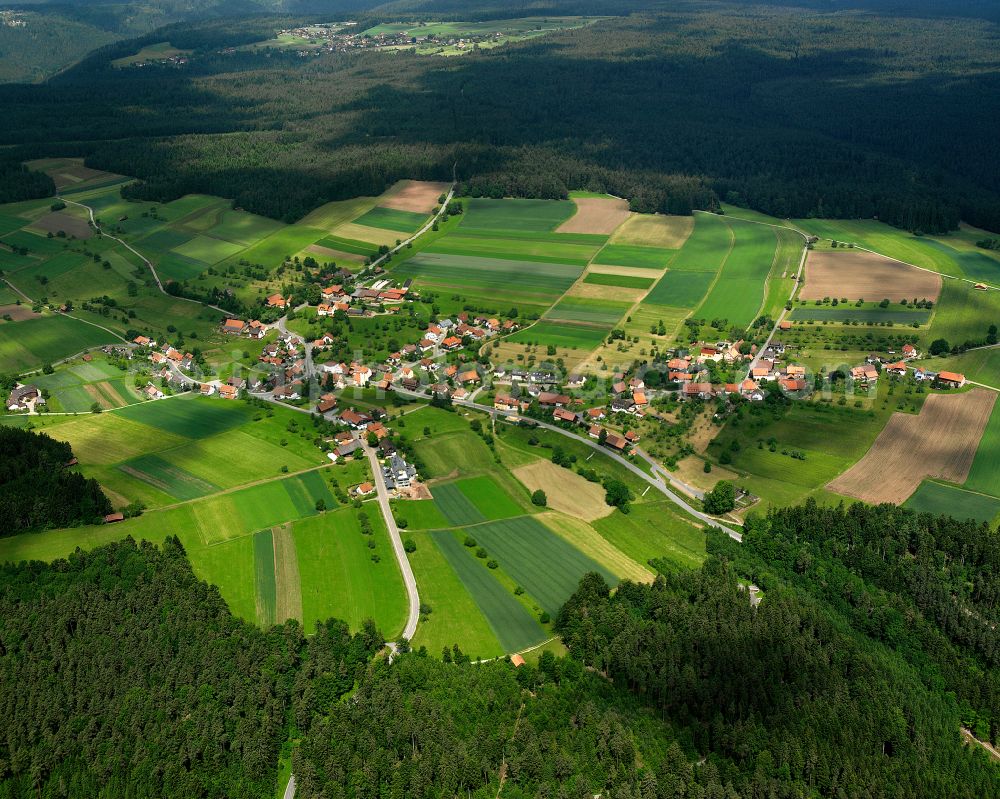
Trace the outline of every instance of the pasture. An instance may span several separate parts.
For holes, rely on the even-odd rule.
[[[149,402],[123,409],[117,412],[122,417],[151,426],[163,431],[194,439],[204,438],[224,432],[249,422],[254,410],[243,402],[227,402],[192,396],[184,396],[162,401]]]
[[[748,222],[730,221],[729,225],[735,237],[735,243],[723,265],[719,278],[695,313],[698,317],[708,319],[728,319],[731,325],[747,328],[760,311],[764,296],[764,286],[773,265],[778,242],[777,234],[773,228]]]
[[[612,235],[611,242],[615,244],[644,246],[671,249],[681,249],[695,227],[695,216],[674,216],[639,214],[633,214]]]
[[[519,517],[478,525],[474,531],[475,538],[499,563],[502,569],[531,595],[553,617],[574,591],[583,575],[592,571],[600,572],[612,586],[619,581],[609,570],[585,555],[532,517]]]
[[[600,246],[576,241],[568,236],[564,238],[558,234],[536,235],[530,238],[499,236],[463,235],[460,227],[458,232],[451,233],[433,242],[424,252],[509,259],[547,263],[562,263],[585,267]]]
[[[602,264],[651,269],[664,269],[676,252],[672,250],[644,246],[609,243],[603,247],[594,259],[594,264]]]
[[[994,405],[996,393],[982,389],[974,389],[964,393],[948,395],[935,394],[927,398],[919,415],[894,414],[865,456],[847,471],[828,484],[828,489],[837,493],[855,497],[870,503],[890,502],[901,504],[913,493],[925,478],[935,478],[961,485],[968,477],[973,460]]]
[[[725,217],[707,213],[695,214],[693,230],[670,264],[671,271],[684,271],[718,272],[722,267],[735,243],[735,237]]]
[[[351,199],[327,203],[312,211],[295,224],[299,225],[324,230],[331,232],[342,224],[346,224],[371,210],[379,202],[379,198],[373,197],[358,197]],[[418,210],[412,208],[402,210]]]
[[[569,219],[575,213],[575,205],[569,201],[555,200],[471,198],[465,201],[465,209],[460,228],[502,231],[527,231],[538,232],[551,231]]]
[[[946,370],[956,371],[965,374],[969,380],[984,384],[1000,390],[1000,348],[992,347],[971,350],[957,355],[949,354],[935,358],[922,359],[920,364],[935,371]]]
[[[705,532],[677,513],[674,505],[666,500],[635,505],[627,516],[616,509],[612,515],[593,521],[592,526],[606,540],[636,563],[645,564],[652,559],[664,559],[679,568],[698,568],[707,556],[705,548]]]
[[[661,278],[645,298],[645,304],[652,305],[693,309],[702,301],[716,277],[716,273],[705,271],[678,271],[670,270]]]
[[[479,559],[449,531],[437,531],[430,536],[445,558],[485,618],[504,652],[514,652],[541,642],[548,636],[539,623],[517,599],[498,580],[484,562]],[[476,528],[477,539],[486,526]]]
[[[449,293],[458,293],[486,298],[494,302],[500,299],[505,303],[548,304],[572,285],[583,271],[579,265],[544,263],[420,252],[391,271],[398,279],[413,278],[417,287]]]
[[[402,232],[406,234],[411,234],[417,231],[428,219],[428,214],[376,206],[353,221],[355,224],[382,229],[393,232]]]
[[[811,300],[835,297],[853,300],[865,299],[876,302],[886,299],[896,303],[902,300],[923,299],[938,300],[943,282],[940,275],[910,266],[887,257],[857,249],[843,250],[814,250],[808,254],[804,272],[805,280],[799,293],[800,299]]]
[[[47,314],[42,316],[22,321],[8,322],[0,320],[0,372],[20,372],[36,368],[72,355],[85,349],[120,341],[117,337],[102,329],[62,314]]]
[[[996,403],[986,427],[979,442],[974,459],[967,478],[964,484],[965,488],[1000,498],[1000,403]]]
[[[618,287],[636,289],[647,289],[654,283],[654,278],[641,277],[632,275],[612,274],[590,271],[584,276],[583,283],[599,286]]]
[[[330,235],[321,239],[313,246],[326,248],[335,252],[338,251],[352,255],[366,257],[373,257],[377,255],[378,249],[376,245],[367,242]]]
[[[917,512],[950,516],[960,520],[971,518],[990,525],[1000,512],[1000,499],[965,490],[958,487],[925,480],[907,500],[903,506]]]
[[[556,229],[558,233],[611,234],[630,217],[629,205],[626,200],[609,197],[573,197],[572,201],[576,207],[576,212]]]
[[[533,344],[550,345],[571,350],[581,349],[589,351],[601,343],[607,330],[589,326],[563,322],[542,320],[514,334],[507,341],[516,344]]]
[[[842,304],[836,307],[807,305],[793,308],[789,316],[792,321],[849,322],[858,322],[868,324],[888,323],[908,325],[915,323],[922,325],[927,323],[931,317],[931,311],[927,309],[910,308],[899,306],[890,306],[884,309],[867,305],[859,308],[851,304]]]
[[[617,323],[629,309],[630,305],[612,300],[593,299],[576,297],[565,297],[548,311],[545,318],[554,321],[572,322],[581,324],[599,326],[606,329]]]
[[[959,343],[969,341],[980,342],[985,339],[989,325],[1000,318],[1000,291],[982,291],[974,289],[972,285],[962,281],[948,280],[944,282],[940,300],[925,339],[928,344],[935,339],[943,338],[950,342]]]

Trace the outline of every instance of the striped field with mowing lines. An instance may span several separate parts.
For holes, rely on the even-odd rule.
[[[616,585],[619,579],[609,570],[584,554],[532,517],[519,517],[480,525],[474,529],[475,538],[499,563],[503,570],[522,586],[538,601],[543,609],[554,616],[576,589],[581,578],[588,572],[598,572],[612,585]]]
[[[181,468],[172,464],[153,454],[147,454],[127,461],[118,467],[122,472],[145,482],[179,500],[191,500],[218,491],[218,487],[207,481],[201,479]]]
[[[270,627],[276,622],[276,589],[273,537],[271,529],[265,529],[254,534],[253,538],[255,581],[255,593],[258,622],[264,627]]]
[[[436,531],[431,537],[485,617],[505,652],[519,651],[542,641],[547,637],[546,632],[527,610],[494,576],[482,560],[476,558],[450,531]]]
[[[434,486],[432,490],[435,503],[440,511],[450,523],[458,526],[478,523],[485,521],[486,517],[480,512],[468,497],[464,494],[456,483],[448,483]]]

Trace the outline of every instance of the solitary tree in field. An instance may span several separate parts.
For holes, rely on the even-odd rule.
[[[537,506],[543,507],[547,506],[547,498],[546,493],[540,489],[533,492],[531,499],[532,503]]]

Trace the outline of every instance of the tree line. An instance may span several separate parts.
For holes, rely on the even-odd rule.
[[[26,531],[96,522],[112,511],[112,506],[96,480],[67,469],[73,457],[70,445],[47,435],[0,424],[0,536],[14,535]]]
[[[1000,114],[997,56],[979,22],[813,14],[784,9],[745,10],[695,4],[678,10],[656,10],[452,59],[366,52],[301,58],[294,51],[261,53],[227,48],[273,34],[274,20],[188,23],[164,29],[142,40],[110,46],[41,87],[0,87],[5,124],[0,143],[14,145],[14,155],[80,155],[90,165],[140,177],[128,196],[165,201],[190,191],[231,197],[239,207],[291,222],[325,201],[378,193],[398,178],[450,180],[453,167],[470,194],[563,197],[569,189],[591,189],[626,196],[636,210],[684,213],[729,201],[779,216],[873,217],[910,230],[934,233],[954,228],[959,219],[1000,230],[1000,160],[991,144]],[[155,39],[195,50],[185,68],[112,69],[109,61]]]

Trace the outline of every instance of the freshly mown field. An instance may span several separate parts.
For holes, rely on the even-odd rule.
[[[20,321],[10,322],[0,321],[0,372],[13,373],[33,369],[69,356],[88,348],[120,341],[117,337],[99,328],[64,315],[53,314]]]
[[[609,243],[594,257],[594,263],[653,269],[663,269],[675,254],[674,250],[636,245]]]
[[[867,307],[857,308],[850,304],[836,307],[822,306],[818,307],[809,305],[796,307],[790,312],[790,318],[794,321],[813,321],[879,323],[892,322],[896,324],[909,325],[915,322],[922,325],[930,321],[931,311],[926,309],[907,308],[899,306],[890,306],[886,309]]]
[[[705,548],[705,532],[677,514],[672,503],[664,501],[636,504],[627,515],[617,510],[609,516],[593,521],[592,526],[602,537],[635,562],[646,565],[651,559],[664,559],[678,568],[698,568],[707,556]]]
[[[553,230],[572,216],[576,210],[574,204],[569,201],[549,200],[507,199],[498,200],[478,198],[473,198],[466,201],[461,228],[492,230],[531,231],[540,232]]]
[[[671,216],[640,214],[634,214],[612,234],[611,242],[616,244],[658,247],[669,249],[680,249],[694,229],[695,220],[693,216]]]
[[[522,586],[553,617],[577,587],[581,576],[592,571],[600,572],[611,585],[617,584],[617,578],[607,569],[585,555],[532,517],[519,517],[477,525],[473,532],[479,545],[485,547],[491,557],[495,557],[503,570]]]
[[[643,289],[648,289],[653,283],[655,279],[636,276],[600,273],[591,271],[586,274],[583,281],[584,283],[603,286]]]
[[[411,234],[419,229],[428,219],[428,215],[405,210],[386,208],[376,206],[352,221],[357,224],[393,231],[399,231]]]
[[[982,389],[974,389],[965,393],[950,395],[933,395],[927,398],[919,415],[894,414],[865,457],[849,470],[828,485],[830,490],[858,498],[871,503],[890,502],[901,504],[911,495],[925,478],[932,477],[958,484],[965,483],[980,441],[994,407],[996,393]]]
[[[118,468],[126,474],[149,484],[178,500],[189,500],[216,492],[219,487],[198,478],[185,470],[171,464],[154,454],[147,454],[122,463]]]
[[[545,631],[539,623],[517,599],[499,581],[482,560],[478,558],[450,531],[437,531],[430,536],[460,580],[463,587],[473,599],[505,652],[515,652],[543,641],[546,637]],[[476,527],[477,541],[480,533],[487,525]]]
[[[918,512],[924,512],[936,515],[946,515],[962,520],[969,518],[991,524],[1000,512],[1000,499],[932,481],[924,481],[903,505]]]

